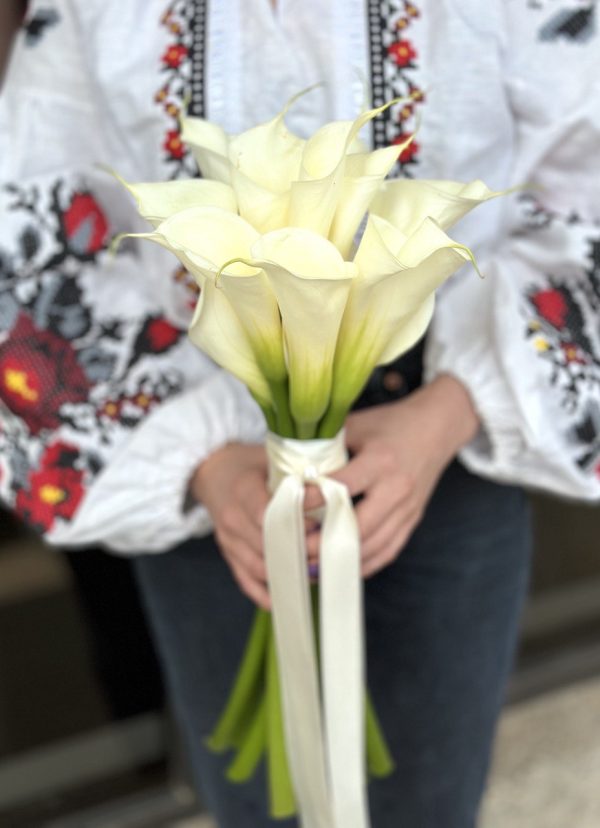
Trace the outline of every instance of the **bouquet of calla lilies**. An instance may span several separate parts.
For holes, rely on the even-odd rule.
[[[292,451],[297,460],[271,474],[272,496],[284,498],[284,478],[297,476],[301,492],[306,481],[322,481],[324,494],[332,464],[320,466],[311,452],[343,441],[344,420],[375,367],[398,358],[422,337],[433,314],[435,289],[473,257],[468,248],[449,237],[446,231],[474,207],[498,195],[480,182],[385,180],[408,143],[367,151],[359,132],[386,107],[363,112],[353,121],[329,122],[306,141],[289,132],[284,117],[294,99],[283,112],[269,122],[232,137],[207,119],[184,118],[181,135],[194,154],[203,179],[125,185],[154,229],[141,236],[171,250],[199,283],[200,297],[188,332],[194,343],[245,384],[261,408],[278,451]],[[321,597],[312,589],[313,628],[301,656],[294,653],[297,624],[284,621],[295,592],[303,618],[310,600],[306,571],[302,571],[303,533],[296,520],[299,494],[276,517],[280,529],[264,524],[276,551],[266,554],[270,586],[273,590],[273,614],[258,610],[234,689],[209,743],[214,750],[235,750],[228,776],[237,782],[249,778],[262,756],[267,756],[272,816],[285,818],[298,811],[307,828],[367,826],[364,799],[352,805],[358,816],[344,817],[347,777],[341,747],[326,743],[349,727],[330,723],[338,708],[327,674],[345,674],[343,663],[324,671],[305,691],[313,712],[305,714],[295,687],[321,650],[321,663],[341,659],[332,633],[319,634],[319,622],[340,626],[333,616],[354,601],[348,636],[362,637],[358,555],[351,515],[343,517],[351,541],[324,537],[321,555],[323,579],[328,558],[338,560],[339,575],[327,575],[329,585]],[[347,677],[362,723],[355,750],[359,752],[357,774],[385,775],[393,765],[361,678],[363,655],[359,641]],[[302,746],[301,718],[315,722],[315,741],[324,737],[326,744],[309,760],[314,745]],[[289,567],[277,582],[276,571],[288,546],[296,548]],[[325,509],[346,508],[334,491]],[[286,664],[295,658],[307,659],[295,674]],[[324,781],[306,781],[306,775],[323,771]],[[358,584],[337,595],[338,583]]]

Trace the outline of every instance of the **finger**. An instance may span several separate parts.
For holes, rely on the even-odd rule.
[[[362,545],[369,542],[372,536],[378,532],[387,522],[391,516],[405,514],[410,507],[410,490],[398,481],[379,481],[356,506],[355,511]]]
[[[348,488],[350,496],[354,497],[368,491],[382,476],[384,469],[380,461],[378,452],[374,451],[365,451],[360,453],[350,460],[343,468],[331,475],[332,479],[344,484]]]
[[[241,543],[250,547],[262,556],[263,552],[263,534],[262,529],[253,518],[246,508],[246,503],[243,508],[236,504],[232,504],[222,510],[215,528],[220,541],[225,545],[231,546]]]
[[[321,532],[317,531],[312,533],[306,537],[306,552],[309,563],[314,563],[318,561],[320,553],[321,536]]]
[[[361,544],[361,560],[362,564],[368,563],[370,559],[374,558],[381,554],[382,550],[389,548],[391,546],[398,546],[400,541],[403,536],[404,530],[409,520],[406,514],[397,512],[389,515],[385,521],[372,533],[368,539]]]
[[[245,487],[244,498],[240,501],[244,504],[244,509],[251,523],[262,532],[265,512],[270,499],[270,496],[262,479],[253,481],[254,485],[249,485]]]
[[[261,608],[268,611],[272,608],[270,596],[266,585],[249,577],[246,573],[233,571],[234,576],[242,592],[252,601]]]
[[[266,583],[268,579],[266,564],[263,555],[255,549],[241,543],[237,543],[231,554],[233,558],[239,566],[245,570],[252,579]]]
[[[381,548],[379,552],[371,557],[367,560],[362,562],[361,573],[363,578],[369,578],[393,562],[401,552],[405,546],[413,532],[414,526],[409,523],[405,525],[402,531],[386,546]]]
[[[322,493],[319,487],[313,484],[306,484],[305,488],[304,507],[304,511],[308,512],[314,509],[323,507],[325,503]]]

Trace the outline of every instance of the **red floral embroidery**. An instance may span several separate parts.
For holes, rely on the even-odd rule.
[[[105,402],[100,410],[100,414],[110,419],[110,420],[119,421],[121,416],[121,400],[110,400]]]
[[[168,131],[164,143],[164,148],[171,157],[180,160],[186,155],[186,149],[178,131]]]
[[[411,64],[418,54],[409,40],[401,40],[393,43],[388,47],[388,53],[399,67],[405,67]]]
[[[170,324],[167,320],[158,318],[151,321],[146,328],[146,335],[152,352],[163,352],[178,342],[181,336],[181,331]]]
[[[43,429],[55,429],[61,424],[60,409],[63,404],[87,401],[90,385],[84,372],[77,361],[74,349],[68,341],[49,331],[37,329],[26,314],[21,313],[10,337],[0,351],[0,397],[15,414],[23,419],[32,434],[37,434]]]
[[[416,157],[420,149],[419,143],[413,140],[399,155],[399,161],[403,164],[410,162]],[[407,140],[410,134],[401,134],[392,142],[395,144],[400,144]]]
[[[161,74],[163,78],[160,89],[154,95],[154,102],[160,106],[167,117],[167,124],[162,145],[170,172],[170,178],[195,176],[198,171],[193,157],[180,138],[180,115],[185,101],[188,105],[194,100],[192,81],[192,57],[195,34],[194,28],[199,4],[193,0],[173,0],[161,18],[161,24],[169,33],[169,42],[160,59]]]
[[[68,209],[62,214],[62,221],[67,241],[71,250],[78,255],[93,255],[103,248],[108,236],[109,228],[107,219],[94,197],[90,193],[84,192],[74,193]]]
[[[56,519],[71,520],[84,494],[83,472],[74,467],[79,455],[77,448],[67,443],[57,442],[49,446],[42,456],[39,468],[29,474],[29,488],[18,490],[14,509],[22,518],[39,531],[45,532],[51,529]]]
[[[567,314],[567,305],[564,296],[557,290],[544,290],[533,294],[531,298],[540,317],[541,317],[558,329],[564,328]]]
[[[566,359],[567,363],[574,363],[584,365],[588,362],[586,355],[576,343],[568,342],[561,342],[560,346]]]
[[[416,4],[407,0],[369,0],[369,28],[371,43],[373,106],[380,106],[395,98],[410,100],[404,103],[394,104],[373,122],[374,142],[377,147],[401,143],[415,130],[417,123],[417,108],[423,104],[425,97],[417,81],[416,73],[418,69],[417,63],[419,56],[414,44],[417,38],[413,28],[421,14]],[[421,148],[418,142],[414,142],[400,155],[399,164],[404,175],[410,175],[410,167],[417,162]]]
[[[164,64],[170,68],[178,68],[189,53],[189,50],[183,44],[178,44],[169,46],[163,55],[162,60]],[[179,28],[173,29],[171,26],[171,31],[179,32]]]

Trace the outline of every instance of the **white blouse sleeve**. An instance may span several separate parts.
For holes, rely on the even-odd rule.
[[[152,86],[165,84],[158,59],[165,47],[156,21],[159,3],[132,3],[119,18],[119,5],[98,3],[81,4],[68,0],[33,0],[29,12],[39,23],[17,39],[0,104],[0,501],[53,544],[76,546],[99,544],[123,552],[163,551],[189,536],[210,531],[208,516],[200,506],[186,509],[185,496],[192,471],[207,455],[228,441],[259,441],[264,430],[262,414],[245,389],[189,343],[185,330],[195,298],[174,257],[156,246],[125,243],[113,257],[106,248],[114,234],[138,229],[136,211],[122,187],[97,169],[97,161],[122,163],[121,171],[133,180],[158,177],[164,136],[163,108],[152,109]],[[147,34],[131,41],[131,19],[137,11]],[[82,15],[94,12],[99,25],[82,37]],[[118,120],[139,122],[145,129],[131,130],[137,142],[128,153],[130,131]],[[140,92],[131,75],[134,69],[147,85]],[[126,146],[114,144],[121,132],[127,137]],[[110,123],[104,103],[110,97]],[[127,52],[118,44],[132,41]]]
[[[63,545],[96,543],[99,539],[109,548],[124,555],[163,552],[192,536],[205,535],[211,531],[212,525],[208,511],[200,505],[186,505],[188,485],[194,470],[207,456],[231,440],[242,442],[262,442],[265,434],[264,417],[245,387],[224,371],[217,371],[208,381],[164,404],[149,416],[107,466],[88,493],[72,524],[60,524],[50,538],[53,543]]]
[[[443,372],[454,375],[469,389],[483,424],[479,434],[460,454],[466,466],[482,476],[542,489],[569,497],[597,499],[600,495],[600,36],[594,26],[595,4],[578,4],[581,14],[548,4],[538,13],[524,3],[509,3],[511,18],[505,41],[507,91],[514,115],[517,153],[513,183],[526,183],[529,193],[513,197],[508,231],[487,260],[479,262],[485,281],[461,272],[442,294],[428,342],[425,377],[430,379]]]

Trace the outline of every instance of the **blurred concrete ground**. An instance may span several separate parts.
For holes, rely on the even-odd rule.
[[[499,731],[494,769],[488,794],[483,811],[480,828],[598,828],[600,824],[600,679],[593,679],[514,706],[505,713]]]

